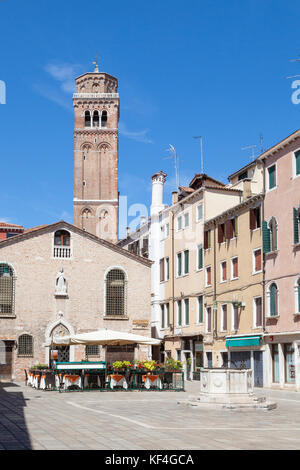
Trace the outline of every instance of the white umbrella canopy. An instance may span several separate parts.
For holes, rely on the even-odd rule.
[[[131,344],[156,345],[160,345],[161,341],[157,339],[152,338],[140,335],[131,334],[131,333],[115,331],[113,330],[101,329],[101,330],[62,337],[53,337],[52,344],[57,346],[62,345],[74,345],[78,344],[89,345],[122,345]]]

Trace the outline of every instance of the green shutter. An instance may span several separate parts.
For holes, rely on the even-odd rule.
[[[273,283],[270,290],[270,315],[273,316],[277,315],[276,306],[276,300],[277,290],[275,285]]]
[[[185,299],[185,325],[189,325],[189,299]]]
[[[263,221],[263,226],[262,224],[263,232],[263,253],[269,253],[271,249],[270,236],[270,229],[269,229],[266,221]]]
[[[178,263],[177,270],[177,275],[180,276],[182,275],[182,256],[180,252],[177,256],[177,265]]]
[[[268,169],[269,177],[269,189],[271,189],[275,187],[276,185],[276,166],[274,165]]]
[[[199,308],[198,312],[199,316],[198,319],[199,323],[203,323],[203,296],[199,296],[198,299],[198,310]]]
[[[299,223],[298,210],[294,208],[293,210],[294,222],[294,244],[298,244],[299,242]]]
[[[178,326],[181,326],[182,324],[182,305],[181,301],[178,301],[177,305],[178,307]]]
[[[203,250],[202,246],[200,247],[198,247],[198,269],[202,269],[203,267]]]
[[[299,151],[295,153],[296,167],[296,175],[299,175],[300,173],[300,151]]]
[[[184,253],[184,263],[185,263],[184,268],[184,272],[186,275],[189,271],[189,252],[187,249]]]

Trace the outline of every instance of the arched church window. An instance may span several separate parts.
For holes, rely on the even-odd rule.
[[[87,208],[83,210],[82,215],[83,218],[90,218],[92,215],[91,210],[88,208]]]
[[[103,128],[107,127],[107,117],[108,119],[107,111],[105,110],[102,111],[101,120],[101,127],[105,127]]]
[[[8,264],[2,263],[4,264],[0,264],[0,315],[10,315],[14,314],[14,296],[15,280],[12,268]]]
[[[71,237],[69,232],[65,230],[59,230],[55,232],[54,237],[54,257],[57,258],[70,258],[71,256],[71,250],[70,246],[71,242]]]
[[[58,246],[70,246],[70,233],[64,230],[60,230],[56,232],[55,233],[55,245]]]
[[[85,111],[85,127],[91,127],[91,116],[90,111]]]
[[[120,269],[114,269],[116,268],[110,270],[107,274],[106,279],[106,315],[126,315],[126,282],[125,273]]]
[[[99,127],[99,113],[96,109],[93,114],[93,127]]]
[[[33,338],[32,336],[27,334],[24,334],[20,336],[18,340],[18,356],[33,356]]]

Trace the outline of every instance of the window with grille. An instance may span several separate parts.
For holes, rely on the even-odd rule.
[[[0,315],[14,315],[14,292],[15,282],[13,272],[10,266],[6,264],[0,264]]]
[[[86,348],[86,355],[87,357],[92,356],[99,356],[100,352],[100,350],[99,345],[87,345]]]
[[[119,269],[111,269],[107,275],[106,280],[106,315],[126,315],[126,284],[125,275],[123,271]]]
[[[30,335],[26,334],[19,336],[18,345],[18,356],[33,356],[33,337]]]

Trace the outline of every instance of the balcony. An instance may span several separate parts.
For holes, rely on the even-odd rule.
[[[65,259],[71,258],[71,249],[70,247],[54,246],[54,250],[53,254],[54,258],[58,258]]]

